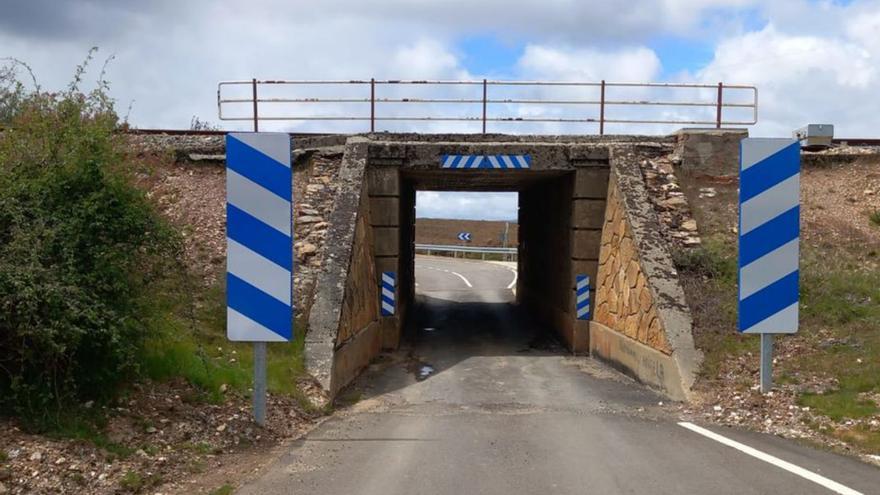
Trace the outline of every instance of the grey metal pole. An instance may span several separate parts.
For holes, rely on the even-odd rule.
[[[254,419],[257,424],[261,426],[265,426],[266,416],[267,377],[266,375],[267,363],[267,342],[254,342],[254,374],[253,397],[253,403]]]
[[[761,353],[760,376],[760,388],[762,393],[768,393],[773,387],[772,374],[773,334],[761,333]]]

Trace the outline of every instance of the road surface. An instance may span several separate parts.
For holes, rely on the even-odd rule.
[[[262,495],[276,494],[453,495],[490,494],[775,494],[880,493],[880,470],[857,460],[817,450],[774,437],[725,428],[680,425],[656,395],[589,358],[568,356],[553,340],[540,337],[539,326],[511,304],[514,270],[501,264],[419,256],[416,265],[419,312],[417,327],[402,350],[369,369],[347,394],[349,400],[359,399],[296,443],[240,493]]]

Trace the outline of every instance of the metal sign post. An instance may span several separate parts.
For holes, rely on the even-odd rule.
[[[739,207],[739,285],[738,330],[743,333],[761,334],[760,388],[764,394],[772,389],[772,363],[773,333],[796,333],[798,329],[799,281],[799,197],[800,147],[798,141],[791,139],[748,138],[741,141],[741,157]]]
[[[227,337],[232,341],[254,342],[254,375],[253,402],[255,422],[263,427],[266,419],[267,367],[267,342],[289,342],[293,336],[292,274],[293,270],[292,173],[290,161],[290,136],[286,133],[229,133],[226,138],[227,172]]]

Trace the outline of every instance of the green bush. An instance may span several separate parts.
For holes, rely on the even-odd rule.
[[[9,82],[15,71],[0,71],[6,82],[0,85],[0,102],[11,126],[0,134],[0,412],[24,415],[60,410],[68,403],[110,397],[122,382],[136,375],[139,354],[148,330],[143,318],[152,303],[151,289],[173,270],[181,244],[174,232],[163,223],[140,191],[131,184],[124,157],[113,131],[120,125],[102,75],[97,89],[85,94],[78,88],[93,50],[65,92],[24,91],[21,84]]]

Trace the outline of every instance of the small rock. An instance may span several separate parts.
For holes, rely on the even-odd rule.
[[[713,410],[717,412],[721,412],[723,410],[722,406],[718,405],[715,405],[713,408]]]
[[[226,424],[219,425],[216,429],[217,432],[223,432],[226,430],[227,426]]]
[[[697,230],[697,225],[695,220],[694,219],[690,219],[683,222],[682,221],[681,227],[682,229],[693,232]]]
[[[875,191],[874,191],[870,189],[867,189],[863,191],[864,196],[865,195],[873,195]]]
[[[29,458],[30,461],[39,462],[42,460],[42,453],[38,451],[35,451]]]
[[[226,393],[228,389],[228,385],[224,383],[223,385],[222,383],[219,389],[221,393]]]
[[[308,208],[301,208],[299,211],[299,216],[318,216],[321,214],[316,210]]]
[[[299,256],[303,257],[315,254],[317,252],[317,248],[314,244],[308,243],[304,243],[299,250]]]
[[[686,199],[682,196],[674,196],[660,202],[660,206],[670,209],[681,207],[686,205],[687,203]]]
[[[148,426],[146,429],[146,433],[152,434],[157,432],[157,430],[156,428],[152,426]]]
[[[323,218],[319,216],[310,216],[306,215],[308,216],[301,216],[295,221],[299,223],[299,224],[303,224],[318,223],[323,221]]]
[[[54,464],[56,465],[60,465],[65,463],[67,459],[62,456],[57,459]]]

